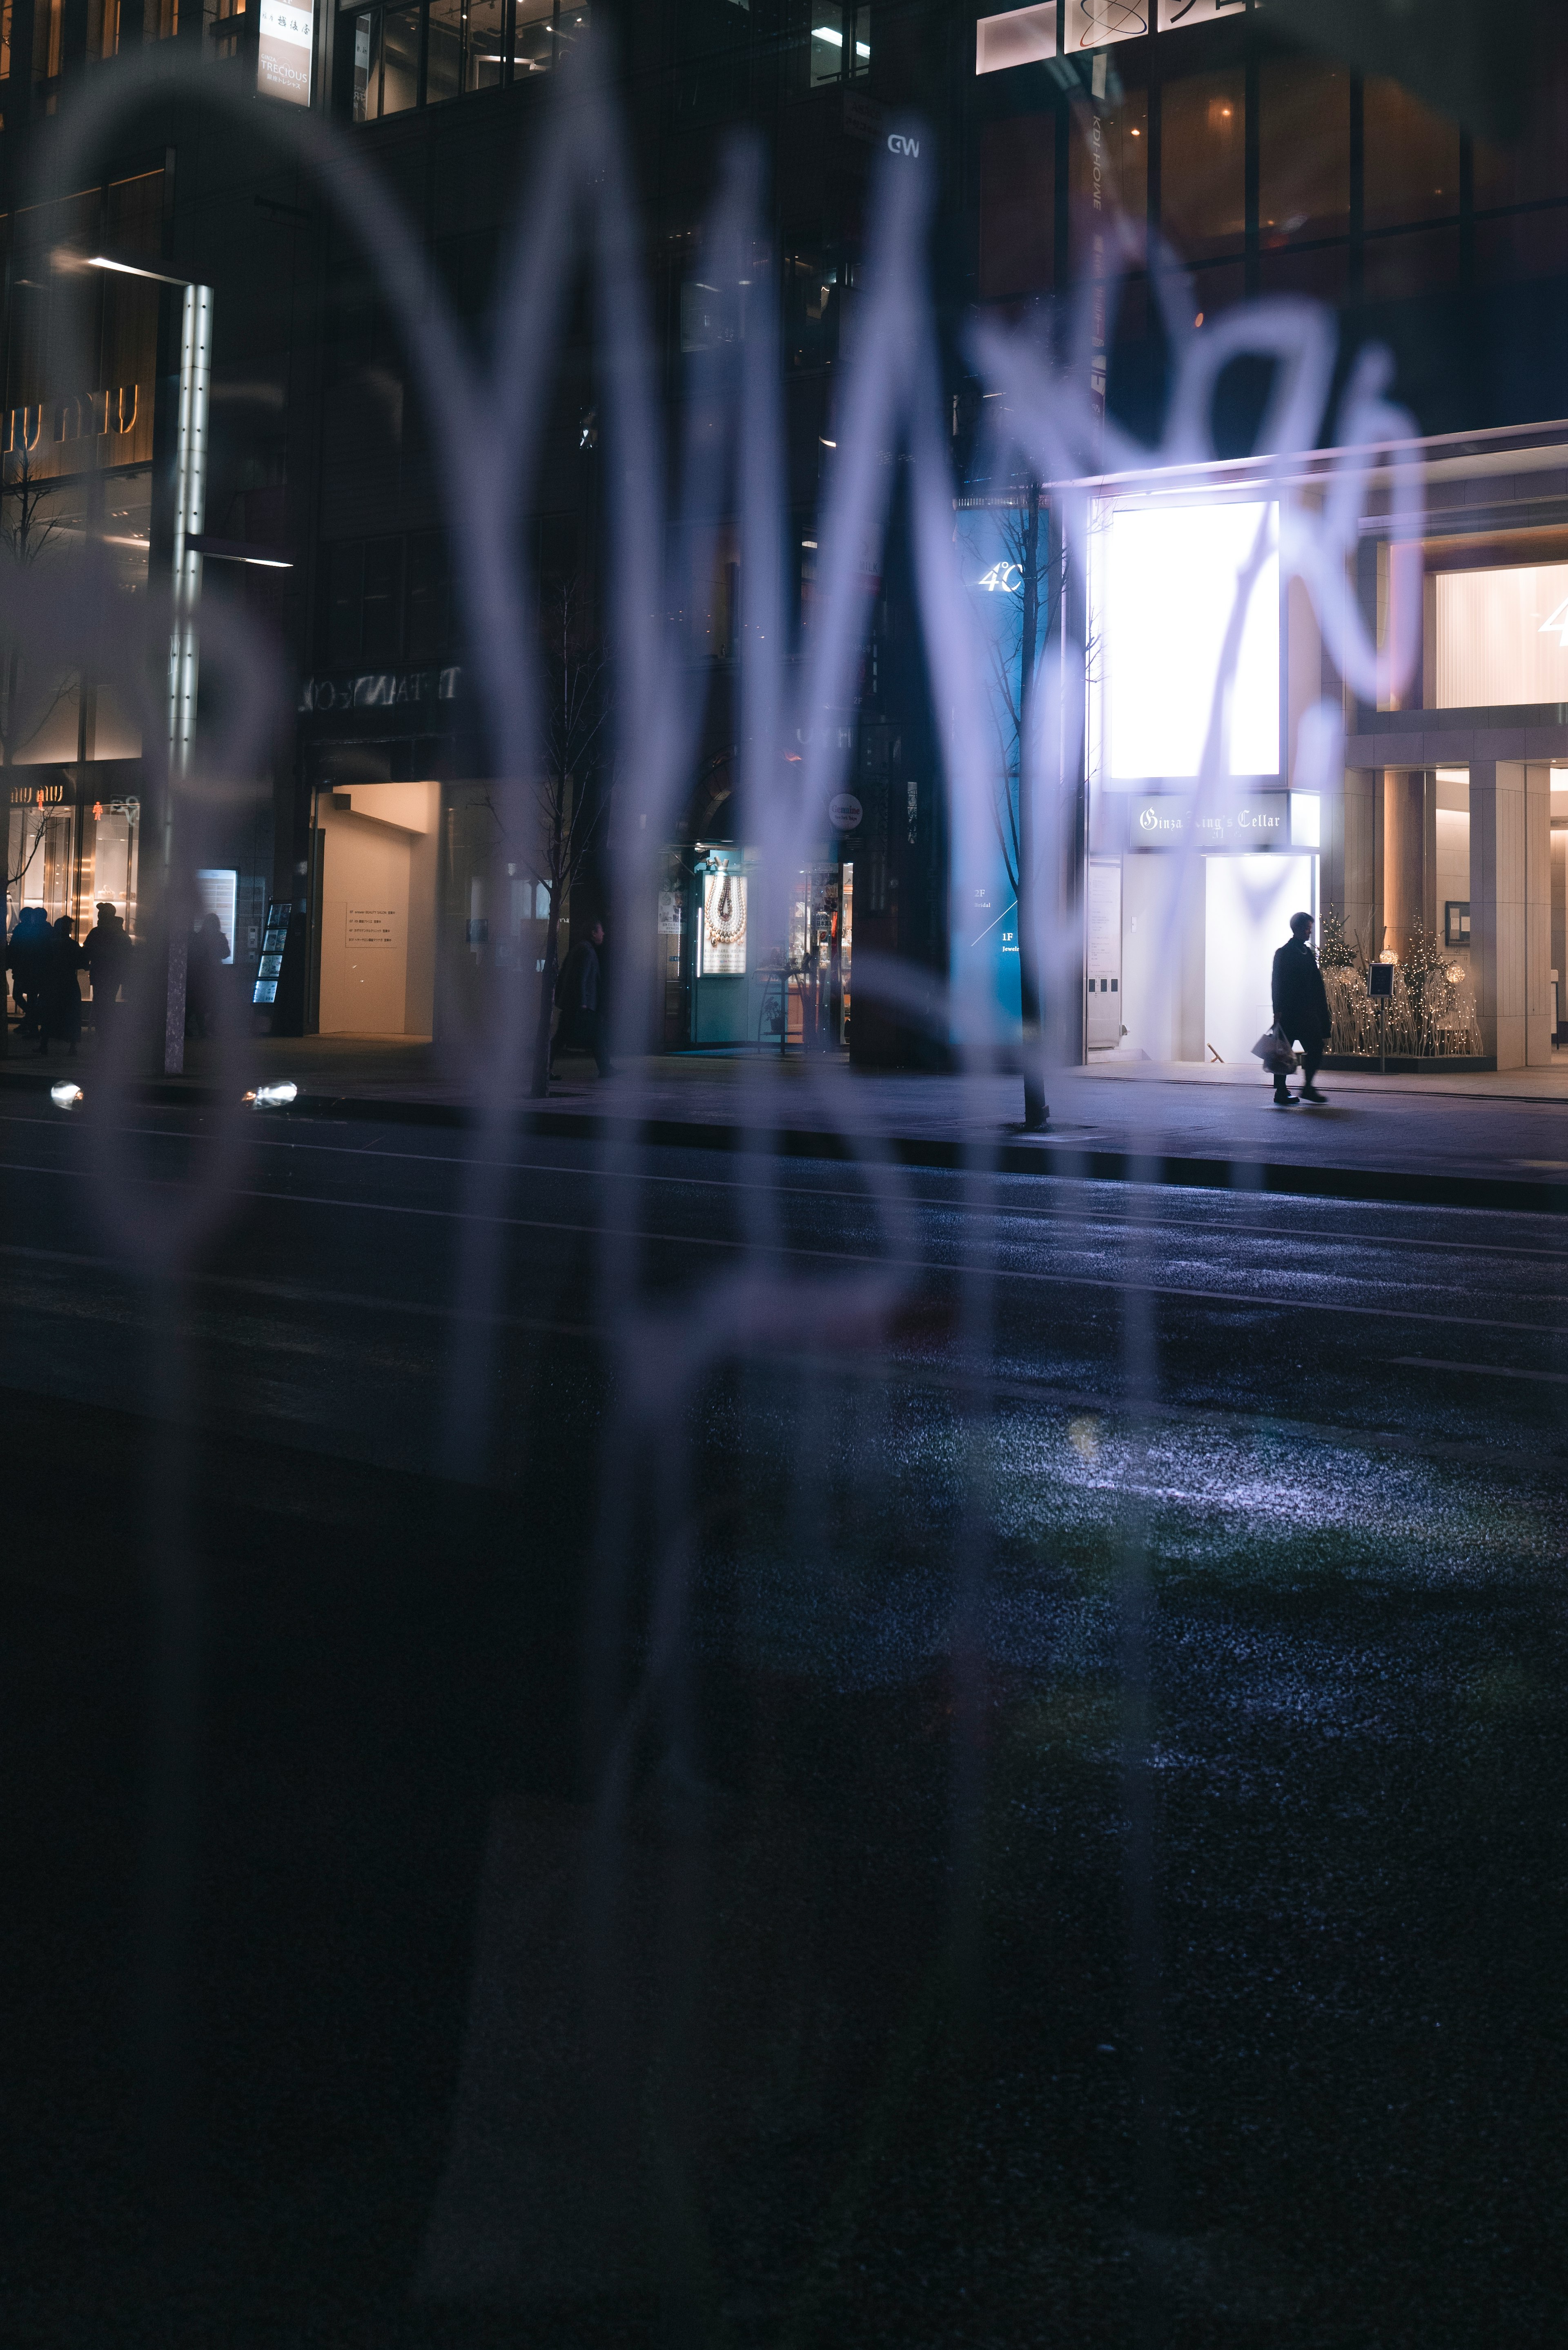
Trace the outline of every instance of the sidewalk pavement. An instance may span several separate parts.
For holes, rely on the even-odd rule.
[[[570,1060],[545,1103],[529,1103],[520,1087],[504,1107],[530,1131],[734,1149],[769,1133],[792,1155],[856,1156],[876,1147],[909,1164],[958,1167],[980,1154],[1006,1170],[1568,1213],[1568,1051],[1551,1069],[1380,1078],[1376,1072],[1324,1073],[1328,1106],[1276,1109],[1269,1080],[1253,1068],[1114,1061],[1052,1074],[1050,1129],[1042,1138],[1023,1135],[1018,1076],[859,1072],[842,1060],[715,1054],[629,1057],[604,1082],[587,1060]],[[192,1041],[185,1076],[140,1086],[140,1099],[202,1107],[236,1097],[245,1086],[292,1078],[301,1091],[294,1114],[466,1127],[481,1124],[488,1091],[480,1070],[421,1040],[318,1037],[246,1041],[244,1065],[227,1076],[215,1043]],[[0,1088],[36,1093],[67,1076],[91,1084],[91,1039],[76,1063],[20,1055],[0,1063]]]

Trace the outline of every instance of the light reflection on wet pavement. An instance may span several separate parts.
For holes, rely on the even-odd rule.
[[[518,1587],[566,1584],[599,1555],[596,1444],[626,1397],[594,1272],[598,1230],[636,1231],[648,1323],[671,1343],[663,1441],[681,1451],[690,1509],[676,1540],[639,1517],[627,1530],[630,1682],[654,1654],[649,1580],[689,1536],[694,1572],[680,1660],[631,1741],[615,1865],[638,2094],[668,2120],[722,2337],[752,2350],[1134,2342],[1338,2350],[1550,2339],[1568,2167],[1560,1981],[1568,1852],[1563,1388],[1568,1230],[1549,1221],[1009,1180],[968,1211],[958,1180],[914,1178],[885,1222],[842,1168],[787,1167],[763,1267],[822,1308],[777,1336],[744,1320],[742,1177],[711,1155],[653,1153],[630,1180],[587,1151],[535,1147],[506,1186],[493,1489],[524,1498]],[[509,1667],[552,1731],[553,1773],[515,1765],[493,1796],[484,1887],[459,1926],[474,1967],[456,2093],[441,2091],[425,2287],[465,2339],[580,2343],[649,2341],[659,2263],[638,2251],[641,2188],[586,2168],[566,2020],[582,1962],[563,1887],[601,1834],[573,1770],[578,1684],[523,1648]],[[202,1420],[399,1474],[436,1465],[458,1185],[451,1148],[348,1149],[307,1130],[260,1159],[230,1235],[200,1267],[186,1305]],[[12,1170],[0,1377],[93,1405],[135,1403],[149,1305],[104,1259],[81,1195]],[[732,1341],[683,1387],[673,1345],[686,1317],[738,1313]],[[848,1310],[858,1283],[892,1266],[889,1305],[875,1326]],[[655,1995],[673,1950],[690,1977],[673,2009]],[[178,1180],[182,1136],[155,1143]]]

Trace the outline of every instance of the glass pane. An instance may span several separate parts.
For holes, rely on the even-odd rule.
[[[1349,225],[1350,139],[1350,76],[1345,67],[1303,57],[1264,59],[1260,69],[1260,235],[1265,249],[1288,241],[1345,234]]]
[[[1365,88],[1365,222],[1369,229],[1397,226],[1457,213],[1459,207],[1459,135],[1458,126],[1431,113],[1396,82],[1368,78]]]
[[[448,578],[447,547],[444,533],[420,534],[409,541],[407,604],[408,619],[407,659],[414,665],[436,660],[447,650]]]
[[[812,0],[810,47],[810,80],[813,87],[841,79],[843,68],[843,9],[838,0]]]
[[[514,55],[514,78],[547,71],[554,62],[554,0],[517,0]]]
[[[327,639],[327,666],[347,665],[358,660],[360,647],[360,615],[363,578],[363,543],[350,540],[329,547],[327,565],[328,588]]]
[[[983,299],[1048,291],[1054,281],[1054,120],[1049,113],[1016,117],[984,126],[981,142],[980,289]]]
[[[504,0],[470,0],[467,34],[468,42],[465,87],[472,91],[499,85],[504,57],[503,46]]]
[[[457,96],[462,86],[462,0],[431,0],[426,70],[426,104],[431,105]]]
[[[395,537],[368,542],[364,551],[364,577],[362,657],[369,665],[391,666],[399,657],[400,629],[402,541]]]
[[[1100,146],[1096,156],[1081,129],[1075,127],[1069,138],[1069,199],[1075,268],[1080,271],[1092,267],[1094,234],[1104,231],[1116,207],[1139,229],[1147,219],[1147,92],[1136,88],[1127,90],[1119,105],[1099,115]]]
[[[1224,73],[1186,78],[1167,84],[1162,96],[1162,200],[1164,233],[1181,259],[1189,260],[1242,251],[1245,233],[1244,78],[1240,69]]]
[[[587,5],[571,5],[569,0],[562,0],[556,25],[557,57],[564,57],[574,40],[586,32],[590,19],[590,11]]]
[[[380,74],[379,12],[367,10],[354,17],[354,55],[352,93],[352,120],[358,123],[376,119],[379,115]]]
[[[417,102],[421,12],[417,6],[384,11],[381,20],[381,88],[379,112],[386,116],[413,108]]]
[[[1568,55],[1543,61],[1523,132],[1517,144],[1502,149],[1477,140],[1474,151],[1474,202],[1479,211],[1512,203],[1568,196]]]
[[[861,5],[853,12],[853,39],[851,73],[859,76],[869,73],[871,52],[871,11],[869,5]]]

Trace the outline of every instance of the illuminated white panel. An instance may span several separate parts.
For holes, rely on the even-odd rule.
[[[260,0],[256,92],[303,107],[310,106],[316,26],[314,0]]]
[[[980,19],[976,26],[976,75],[982,75],[1054,57],[1057,50],[1057,0],[1045,0],[1045,4],[1029,6]]]
[[[199,921],[210,911],[217,914],[228,950],[222,960],[226,964],[233,964],[236,919],[238,873],[234,868],[203,868],[196,873],[196,903]]]
[[[1158,30],[1167,31],[1203,23],[1211,23],[1217,16],[1238,16],[1242,13],[1242,0],[1158,0]]]
[[[1441,709],[1568,702],[1568,563],[1438,574],[1435,582],[1435,705]]]
[[[1273,953],[1288,941],[1290,917],[1300,910],[1316,915],[1316,859],[1312,854],[1264,854],[1205,858],[1205,1042],[1225,1064],[1260,1072],[1251,1055],[1251,1045],[1272,1022],[1271,984]]]
[[[1223,645],[1245,567],[1262,526],[1267,545],[1251,588],[1229,691],[1230,754],[1225,772],[1233,776],[1265,776],[1279,773],[1280,702],[1277,506],[1252,502],[1163,509],[1120,508],[1110,517],[1095,631],[1105,699],[1106,777],[1114,783],[1197,777],[1210,723]]]
[[[1149,28],[1147,9],[1141,0],[1067,0],[1065,47],[1068,54],[1096,49],[1147,35]]]

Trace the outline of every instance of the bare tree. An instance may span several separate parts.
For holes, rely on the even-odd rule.
[[[1040,1130],[1046,1124],[1044,1059],[1044,975],[1040,964],[1040,843],[1037,837],[1036,778],[1029,774],[1027,754],[1045,647],[1061,625],[1064,577],[1061,564],[1053,560],[1049,512],[1038,479],[1031,475],[1017,487],[1009,502],[992,508],[1000,556],[979,582],[990,603],[986,638],[992,665],[991,705],[998,743],[992,816],[1017,918],[1026,1130]],[[1094,673],[1095,648],[1092,635],[1085,654],[1085,675]]]
[[[605,819],[610,786],[600,770],[600,751],[608,719],[608,660],[592,622],[591,610],[580,580],[568,578],[547,585],[541,596],[542,704],[539,775],[535,789],[536,838],[527,850],[533,879],[546,897],[546,930],[530,1090],[533,1097],[543,1098],[547,1089],[552,1009],[559,964],[559,926]]]
[[[1042,991],[1033,904],[1036,849],[1024,755],[1043,643],[1050,633],[1053,616],[1048,527],[1043,532],[1039,482],[1031,477],[1022,484],[1014,504],[997,509],[1002,556],[980,584],[990,592],[1005,594],[1007,619],[986,629],[992,664],[992,707],[1000,748],[992,810],[1016,914],[1024,1067],[1024,1127],[1036,1131],[1046,1124],[1042,1050]]]
[[[10,479],[0,487],[0,550],[18,572],[26,573],[50,551],[60,536],[61,525],[45,504],[55,485],[34,475],[30,453],[24,444]],[[35,702],[28,699],[26,681],[26,662],[19,639],[9,632],[0,641],[0,767],[10,768],[36,738],[59,703],[75,690],[75,673],[67,671],[57,676],[51,688]]]

